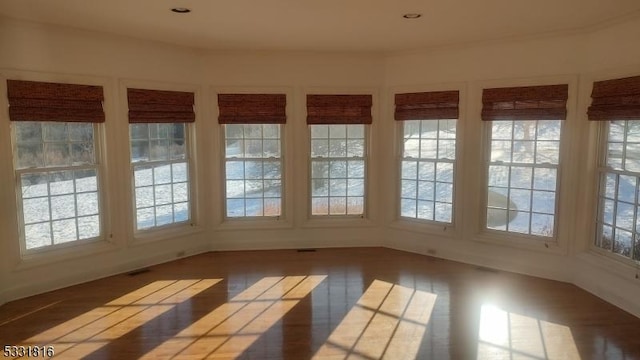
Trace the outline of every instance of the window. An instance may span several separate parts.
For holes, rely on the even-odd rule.
[[[307,95],[307,123],[310,128],[310,204],[312,216],[351,216],[364,217],[366,204],[367,125],[372,123],[371,106],[372,108],[372,95]]]
[[[452,223],[453,216],[454,173],[456,153],[456,129],[458,114],[459,91],[439,91],[433,92],[395,94],[395,120],[400,121],[402,131],[400,169],[400,217],[407,218]]]
[[[566,103],[568,86],[564,85],[515,88],[485,89],[483,95],[483,120],[489,120],[489,160],[487,168],[488,186],[487,190],[486,227],[490,229],[548,238],[554,238],[556,228],[558,177],[562,121],[566,116]]]
[[[362,215],[364,211],[366,138],[364,125],[310,125],[311,129],[311,199],[312,215]]]
[[[628,121],[612,121],[605,125],[606,129],[606,154],[601,167],[599,167],[600,181],[600,186],[598,208],[598,231],[596,241],[598,247],[624,257],[640,261],[640,201],[638,197],[640,181],[640,120],[630,120]]]
[[[600,181],[598,195],[597,229],[595,243],[597,248],[624,260],[640,261],[640,114],[640,76],[621,79],[594,82],[592,96],[593,100],[588,112],[589,120],[601,121],[602,134],[601,139],[601,156],[598,171]]]
[[[13,146],[14,165],[17,182],[17,192],[22,249],[27,252],[82,240],[102,238],[103,228],[101,215],[100,156],[99,127],[97,123],[105,121],[102,109],[102,87],[8,80],[8,90]]]
[[[231,218],[242,217],[279,217],[282,212],[282,168],[281,141],[281,125],[275,124],[225,124],[224,129],[225,138],[226,210],[226,216]]]
[[[183,123],[154,123],[150,124],[130,124],[131,150],[131,159],[134,183],[136,230],[143,230],[175,223],[184,223],[190,220],[189,154],[187,125]]]
[[[491,229],[548,237],[554,236],[559,156],[561,121],[553,120],[537,121],[496,121],[491,124],[491,154],[488,172],[487,218],[486,226]]]
[[[191,221],[191,202],[189,136],[191,123],[195,121],[194,104],[194,94],[189,92],[137,89],[128,88],[127,93],[129,110],[131,170],[133,175],[135,218],[135,227],[137,231],[146,230],[173,224],[185,224]]]
[[[225,214],[227,218],[265,218],[279,219],[283,212],[283,170],[282,133],[286,118],[286,94],[218,94],[219,122],[223,127],[225,151]]]

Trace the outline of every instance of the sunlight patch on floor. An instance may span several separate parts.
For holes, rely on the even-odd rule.
[[[98,350],[104,346],[172,309],[177,305],[193,297],[218,283],[222,279],[197,279],[193,280],[176,280],[156,281],[65,322],[42,332],[22,342],[23,345],[44,344],[54,346],[56,357],[69,358],[80,358],[88,355]]]
[[[427,292],[421,291],[379,280],[375,280],[332,333],[327,341],[315,354],[314,359],[333,358],[338,359],[355,358],[382,359],[415,358],[417,354],[433,309],[437,295]]]
[[[483,305],[481,309],[478,350],[478,359],[496,360],[505,359],[541,360],[554,359],[581,359],[569,327],[506,311],[492,305]]]
[[[325,279],[327,275],[312,275],[306,276],[266,277],[209,313],[143,356],[142,359],[170,358],[188,358],[199,359],[219,357],[232,358],[239,356],[251,346],[256,340],[281,319],[319,284]]]

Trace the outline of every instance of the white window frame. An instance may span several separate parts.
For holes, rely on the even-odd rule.
[[[442,119],[426,120],[417,119],[409,120],[397,121],[397,140],[399,145],[397,163],[398,174],[397,181],[398,181],[396,197],[397,205],[397,211],[396,215],[399,220],[421,223],[449,226],[454,226],[456,217],[456,178],[458,146],[458,131],[459,119]],[[433,219],[422,218],[418,217],[418,201],[420,200],[417,194],[415,198],[403,198],[402,190],[403,180],[414,180],[412,179],[403,179],[403,162],[412,161],[417,162],[418,167],[420,163],[432,163],[434,166],[434,196]],[[425,122],[437,122],[438,132],[436,140],[436,158],[423,158],[421,155],[421,145],[418,151],[419,157],[404,156],[405,144],[404,132],[407,121],[419,121],[420,130]],[[452,168],[451,195],[451,218],[449,222],[436,220],[435,208],[437,203],[444,203],[436,201],[437,182],[437,164],[442,163],[450,164]],[[440,121],[455,121],[455,137],[442,139],[454,141],[454,155],[453,159],[439,157],[440,141],[439,131]],[[404,199],[416,200],[416,217],[402,216],[402,203]],[[418,191],[419,181],[419,170],[416,168],[416,191]],[[417,140],[421,144],[424,139],[420,136]]]
[[[640,240],[640,231],[638,231],[638,227],[640,219],[640,172],[635,172],[628,170],[621,170],[612,168],[607,164],[609,149],[609,132],[612,121],[603,121],[599,124],[598,139],[598,163],[596,168],[597,174],[597,186],[595,206],[595,235],[590,247],[598,253],[626,264],[636,266],[640,265],[640,257],[634,260],[634,250]],[[634,206],[632,226],[634,228],[629,231],[625,229],[619,229],[631,233],[631,246],[630,255],[626,256],[614,251],[615,241],[615,234],[619,228],[617,226],[618,203],[622,203]],[[634,194],[634,203],[623,201],[619,199],[619,182],[620,176],[625,176],[634,177],[636,182]],[[604,225],[612,227],[611,236],[612,234],[610,250],[599,245],[602,240],[603,227]],[[624,166],[626,159],[626,147],[628,135],[627,131],[628,121],[635,121],[640,123],[640,119],[636,120],[623,120],[625,125],[622,144],[622,151],[620,160]],[[610,224],[605,224],[604,218],[603,203],[606,200],[613,201],[612,220]],[[607,175],[612,175],[616,177],[615,186],[613,197],[607,196],[606,191]]]
[[[316,157],[312,156],[312,127],[316,124],[308,124],[307,129],[308,149],[309,153],[308,162],[308,201],[307,199],[309,217],[312,219],[367,219],[368,215],[368,202],[369,162],[370,124],[317,124],[320,125],[348,125],[358,125],[363,126],[363,136],[364,142],[363,157]],[[363,161],[364,165],[363,174],[364,172],[363,185],[364,187],[362,196],[363,200],[363,210],[362,214],[329,214],[330,203],[331,195],[326,196],[328,204],[327,214],[313,214],[313,194],[312,183],[314,179],[312,176],[312,170],[314,159],[321,161],[333,161],[331,160],[341,161],[358,160]],[[345,142],[349,139],[345,133]],[[343,197],[348,201],[348,194]],[[347,174],[345,181],[349,179]]]
[[[15,180],[14,182],[16,197],[17,214],[20,249],[22,256],[29,256],[45,252],[68,248],[105,240],[106,226],[105,203],[105,195],[103,190],[104,182],[103,149],[103,123],[97,123],[83,122],[83,124],[91,124],[93,128],[93,137],[94,165],[89,165],[67,166],[35,167],[23,169],[18,169],[17,158],[17,142],[15,126],[11,126],[12,157]],[[100,227],[98,236],[39,247],[31,249],[27,249],[26,242],[24,211],[24,200],[22,196],[21,180],[20,179],[22,174],[30,174],[47,173],[59,171],[67,171],[88,170],[93,169],[96,171],[96,189],[98,200],[98,215]],[[54,122],[40,121],[34,121],[34,123],[45,124]],[[49,204],[49,211],[51,214],[51,204]],[[47,222],[51,223],[54,219],[49,219]],[[52,194],[45,196],[50,199]],[[77,210],[77,202],[74,207]],[[74,219],[78,218],[76,210],[76,215]],[[54,123],[61,124],[62,122],[56,122]],[[74,195],[79,193],[74,191]],[[78,226],[76,222],[76,232]],[[68,124],[73,122],[64,122]],[[53,232],[51,235],[53,240]]]
[[[222,185],[222,211],[223,221],[228,222],[236,222],[257,221],[278,222],[286,219],[286,173],[285,134],[285,124],[220,124],[220,129],[222,168],[222,175],[221,179]],[[264,163],[278,161],[280,165],[280,214],[273,216],[268,215],[254,216],[246,216],[246,196],[241,198],[227,198],[227,162],[236,161],[245,163],[251,161]],[[229,125],[269,125],[278,126],[279,130],[279,157],[227,157],[226,150],[226,126]],[[229,216],[227,202],[230,199],[241,199],[245,200],[244,209],[245,216]],[[262,178],[258,179],[248,179],[244,176],[242,181],[253,180],[271,180],[264,178],[264,165],[262,168]],[[264,213],[264,186],[261,199],[263,200],[263,215]],[[264,138],[264,132],[260,140],[274,140],[269,138]],[[243,134],[243,140],[245,140],[244,133]],[[253,141],[258,139],[249,139]]]
[[[515,239],[529,240],[535,243],[544,243],[547,248],[549,243],[557,243],[559,236],[560,200],[561,196],[560,192],[562,179],[563,155],[566,121],[559,119],[560,127],[560,135],[558,141],[559,146],[558,155],[558,164],[535,164],[535,158],[533,163],[515,163],[513,160],[507,163],[500,161],[495,162],[491,161],[492,135],[492,131],[493,123],[502,121],[483,121],[484,133],[485,154],[484,177],[484,189],[483,194],[484,198],[482,216],[481,221],[483,230],[488,233],[497,234]],[[552,168],[556,170],[556,180],[554,192],[554,213],[553,236],[545,236],[504,230],[492,229],[487,226],[487,219],[489,208],[488,199],[490,167],[495,165],[500,166],[508,166],[511,173],[512,167],[519,167],[530,168],[532,172],[531,182],[531,186],[525,190],[534,191],[534,171],[538,168]],[[534,212],[531,203],[527,211],[529,214],[529,232],[531,232],[531,216]],[[537,135],[536,138],[530,140],[535,144],[538,140]],[[515,124],[521,120],[511,120],[512,124]],[[513,189],[510,184],[507,188],[509,192]],[[513,133],[509,141],[514,142]],[[536,123],[536,129],[540,120],[534,120]],[[513,155],[513,145],[511,148],[511,155]],[[530,200],[533,201],[533,193]]]
[[[134,125],[162,125],[165,123],[129,123],[128,129],[129,160],[132,192],[131,205],[132,203],[133,225],[134,234],[139,235],[161,230],[194,225],[193,217],[194,211],[193,180],[192,131],[192,123],[167,123],[170,124],[184,124],[184,138],[185,144],[184,149],[185,159],[150,160],[133,162],[131,157],[132,135],[131,127]],[[155,202],[155,188],[159,185],[170,185],[172,188],[172,200],[167,205],[175,206],[173,194],[173,187],[174,183],[173,178],[169,183],[157,184],[152,181],[151,185],[136,187],[135,170],[140,167],[149,167],[153,169],[159,166],[166,165],[173,167],[173,164],[186,163],[187,205],[188,203],[187,219],[180,221],[172,221],[166,224],[156,225],[144,228],[138,228],[138,218],[137,193],[137,189],[143,187],[151,187],[154,193],[154,204],[143,208],[154,208],[154,224],[156,219],[155,209],[158,205]],[[172,209],[172,217],[175,217],[174,209]],[[147,140],[151,141],[150,135]]]

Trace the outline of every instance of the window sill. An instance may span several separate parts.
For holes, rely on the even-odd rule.
[[[337,228],[360,227],[373,227],[377,225],[374,222],[367,218],[355,217],[313,217],[301,225],[302,228]]]
[[[283,229],[289,229],[293,228],[293,224],[287,220],[274,218],[270,219],[252,218],[233,218],[231,219],[226,219],[216,227],[215,231],[225,231],[248,230],[260,230]]]
[[[204,230],[201,226],[188,224],[182,224],[139,231],[135,232],[131,244],[133,246],[146,244],[181,237],[188,236],[203,232]]]
[[[416,220],[400,218],[389,224],[389,227],[393,229],[425,234],[435,235],[452,238],[456,237],[458,232],[455,226],[451,224],[440,223],[428,221]]]
[[[476,235],[474,240],[481,242],[508,247],[553,254],[566,255],[567,253],[566,249],[561,246],[556,238],[548,238],[531,236],[520,234],[489,230],[486,229]]]
[[[39,251],[23,255],[20,260],[14,268],[15,271],[20,271],[53,264],[74,259],[117,250],[117,246],[113,243],[104,239],[100,240],[92,240],[76,244],[71,244],[63,248],[51,249],[43,249]]]

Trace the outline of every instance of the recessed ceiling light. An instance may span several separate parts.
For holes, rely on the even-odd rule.
[[[419,13],[408,13],[403,15],[403,18],[408,19],[416,19],[421,17],[423,15]]]
[[[177,8],[172,8],[171,11],[177,13],[188,13],[192,11],[188,8],[182,7],[175,7]]]

